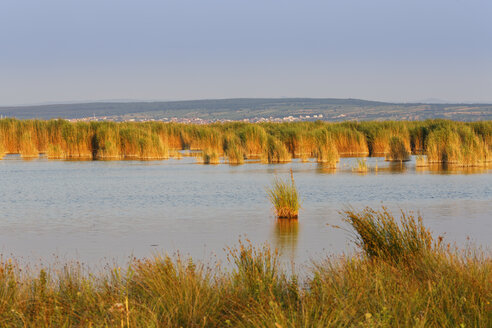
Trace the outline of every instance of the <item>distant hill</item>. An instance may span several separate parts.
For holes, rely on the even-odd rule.
[[[227,119],[234,120],[251,119],[257,117],[276,117],[316,115],[323,114],[323,120],[335,121],[350,120],[418,120],[434,118],[442,118],[465,121],[492,120],[492,104],[447,104],[425,103],[390,103],[352,99],[283,98],[279,99],[240,98],[230,99],[154,102],[105,102],[27,106],[0,107],[0,115],[22,119],[44,119],[61,118],[70,119],[92,117],[107,117],[118,120],[137,119],[190,118],[199,117],[206,120],[222,120]]]

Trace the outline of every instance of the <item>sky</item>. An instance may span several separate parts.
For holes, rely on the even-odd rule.
[[[262,0],[30,0],[0,0],[0,105],[10,105],[107,100],[177,100],[248,97],[285,97],[356,98],[381,101],[406,102],[436,99],[448,102],[492,102],[492,1],[487,0]]]

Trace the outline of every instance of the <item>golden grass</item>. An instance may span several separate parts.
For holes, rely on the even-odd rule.
[[[238,134],[244,146],[245,154],[247,158],[260,158],[265,152],[267,146],[267,142],[268,136],[265,130],[261,126],[257,125],[246,125],[240,130]]]
[[[448,124],[440,127],[430,132],[427,141],[426,153],[429,163],[440,163],[444,164],[464,167],[485,165],[488,160],[488,146],[483,139],[476,135],[472,129],[468,126],[451,126]]]
[[[228,270],[216,263],[202,263],[178,256],[174,257],[156,255],[152,258],[132,260],[126,268],[107,266],[103,272],[91,272],[77,263],[56,265],[50,268],[28,269],[11,260],[0,260],[0,327],[153,327],[490,327],[492,323],[492,283],[492,260],[489,253],[473,249],[457,250],[443,244],[440,236],[436,242],[420,219],[405,213],[398,219],[385,209],[378,211],[366,209],[361,211],[350,210],[342,213],[350,228],[360,252],[350,256],[331,257],[299,268],[304,274],[301,280],[295,273],[286,274],[281,263],[278,251],[266,245],[254,247],[247,241],[228,249]]]
[[[433,244],[433,239],[429,230],[424,227],[421,215],[416,218],[411,214],[406,214],[402,211],[400,220],[397,219],[384,207],[379,211],[369,208],[359,212],[347,209],[344,213],[345,219],[353,228],[355,232],[355,244],[364,251],[365,254],[371,258],[379,258],[384,260],[393,262],[406,261],[427,255],[432,250]]]
[[[262,161],[266,163],[283,163],[291,161],[291,155],[288,151],[285,145],[280,141],[272,136],[268,136],[267,143],[265,151],[262,156]]]
[[[389,149],[385,156],[387,161],[398,162],[409,161],[410,159],[410,155],[409,146],[405,144],[402,138],[398,137],[392,137],[389,141]]]
[[[431,120],[420,122],[351,122],[335,123],[313,122],[281,123],[264,123],[252,124],[237,122],[204,125],[152,122],[141,123],[85,122],[72,123],[62,120],[49,121],[2,119],[0,123],[0,149],[4,153],[19,153],[25,158],[37,157],[39,153],[46,153],[49,159],[93,159],[110,160],[133,159],[167,159],[178,150],[194,150],[211,153],[213,163],[217,157],[225,157],[224,163],[243,164],[245,159],[260,159],[266,163],[285,163],[296,157],[308,162],[310,158],[335,168],[339,155],[350,156],[385,154],[389,161],[406,161],[412,152],[426,155],[430,163],[465,167],[484,166],[492,162],[492,122],[465,123],[442,120]]]
[[[267,193],[269,198],[271,202],[274,206],[275,212],[277,217],[281,219],[297,219],[300,206],[300,202],[299,197],[293,176],[292,169],[291,172],[291,177],[290,181],[285,181],[276,177],[271,188],[267,188]]]
[[[220,164],[220,157],[218,153],[215,150],[211,149],[205,149],[202,153],[202,160],[204,164]]]
[[[22,159],[23,158],[29,159],[30,158],[35,158],[39,157],[39,152],[35,143],[35,141],[30,131],[26,131],[21,133],[19,144],[19,148]]]
[[[229,164],[234,164],[236,165],[244,163],[245,156],[243,147],[242,146],[240,138],[234,134],[228,134],[225,138],[224,146],[225,148],[225,155],[227,156]]]
[[[369,171],[369,169],[367,165],[367,160],[365,159],[359,159],[358,157],[357,161],[357,165],[351,169],[353,170],[352,171],[359,173],[365,173]]]
[[[339,155],[332,135],[325,130],[315,131],[316,145],[317,145],[315,151],[316,158],[318,163],[323,163],[326,168],[336,168],[336,165],[339,160]]]
[[[1,134],[0,137],[0,161],[4,157],[6,152],[4,146]]]

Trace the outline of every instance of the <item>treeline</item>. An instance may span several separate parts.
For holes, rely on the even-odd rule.
[[[323,122],[267,123],[254,124],[237,122],[204,125],[152,122],[139,123],[129,122],[118,123],[110,122],[81,122],[73,123],[63,120],[28,120],[4,119],[0,122],[0,158],[7,153],[19,153],[23,158],[38,157],[41,152],[54,159],[166,159],[172,156],[178,156],[177,150],[200,150],[202,162],[212,164],[219,163],[221,158],[232,164],[241,164],[247,159],[260,159],[266,163],[288,162],[293,158],[309,159],[314,157],[318,162],[335,167],[340,156],[385,156],[388,161],[406,161],[412,153],[426,156],[424,163],[437,163],[464,166],[482,166],[492,161],[492,121],[474,122],[469,123],[440,120],[398,122],[394,121],[378,122],[354,122],[332,123]]]

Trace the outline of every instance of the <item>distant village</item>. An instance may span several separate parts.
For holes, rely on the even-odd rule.
[[[120,116],[94,116],[89,117],[72,119],[68,119],[68,121],[73,122],[107,121],[122,122],[160,122],[177,123],[200,124],[221,123],[237,121],[249,123],[270,122],[274,122],[278,123],[285,122],[308,121],[319,120],[323,120],[323,114],[316,114],[312,115],[306,115],[279,117],[256,117],[248,119],[248,118],[239,120],[219,119],[203,119],[198,117],[192,118],[183,118],[173,117],[169,118],[165,117],[156,119],[147,117],[131,118],[127,118]]]

